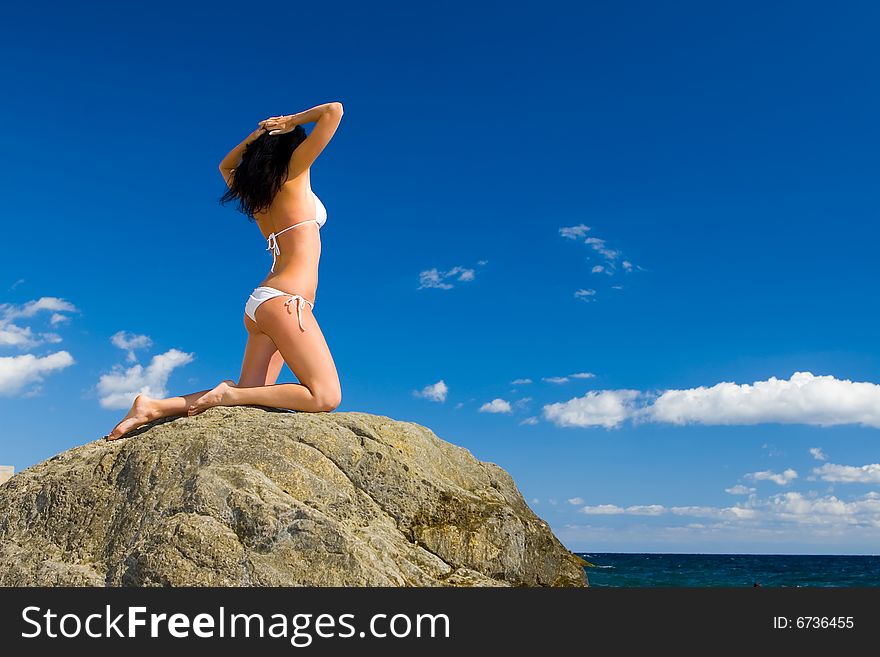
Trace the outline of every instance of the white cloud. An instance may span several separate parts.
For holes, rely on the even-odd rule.
[[[605,267],[601,265],[594,265],[591,270],[591,273],[601,273],[605,271]]]
[[[566,402],[561,402],[543,406],[543,417],[560,427],[583,427],[602,426],[608,428],[616,427],[626,419],[633,414],[634,404],[640,393],[635,390],[606,390],[602,391],[591,391],[583,396],[574,398]]]
[[[570,413],[562,413],[563,409],[593,408],[596,396],[613,400],[622,395],[627,402],[615,415],[618,424],[626,419],[642,422],[718,425],[749,425],[761,423],[793,423],[826,426],[855,423],[880,429],[880,384],[837,379],[831,375],[816,376],[809,372],[795,372],[789,380],[773,378],[751,384],[720,383],[713,386],[678,390],[667,390],[657,395],[629,390],[615,390],[593,391],[584,397],[546,406],[554,410],[554,417],[570,417]],[[594,426],[589,422],[581,424],[564,423],[559,426]]]
[[[880,464],[876,463],[859,466],[851,466],[827,463],[819,467],[813,469],[813,473],[817,475],[823,480],[831,482],[849,483],[880,484]]]
[[[809,372],[795,372],[788,381],[772,377],[766,381],[758,381],[751,384],[719,383],[709,388],[701,387],[684,390],[667,390],[652,405],[650,415],[654,420],[676,424],[696,423],[709,424],[753,424],[769,422],[784,423],[800,423],[824,426],[853,423],[880,428],[880,384],[837,379],[832,376],[816,376]]]
[[[628,272],[632,271],[633,267],[632,263],[631,262],[627,260],[623,260],[621,264],[622,264],[623,269],[627,272]]]
[[[753,493],[757,489],[740,484],[725,489],[725,493],[726,492],[733,495],[747,495]]]
[[[45,376],[53,372],[63,370],[74,363],[73,357],[66,351],[60,351],[41,357],[27,354],[11,357],[0,357],[0,395],[14,395],[20,393],[28,384],[41,382]]]
[[[413,394],[418,397],[424,398],[436,402],[445,402],[448,392],[448,387],[442,379],[437,382],[426,386],[420,391],[414,391]]]
[[[588,372],[578,372],[580,373],[575,373],[568,375],[570,378],[581,379],[588,379],[595,378],[595,374]]]
[[[486,402],[479,408],[479,412],[496,413],[508,413],[512,412],[511,404],[507,401],[499,398],[495,398],[490,402]]]
[[[65,312],[76,312],[76,307],[69,302],[63,299],[55,297],[41,297],[40,299],[34,300],[18,306],[11,304],[0,304],[0,312],[6,319],[23,318],[30,318],[43,311],[53,311],[58,313]]]
[[[808,449],[812,457],[817,460],[823,461],[827,460],[827,456],[824,453],[821,448],[817,447]]]
[[[22,348],[27,348],[35,346],[41,342],[34,334],[30,327],[21,327],[17,325],[0,320],[0,345],[5,346],[12,346]]]
[[[559,229],[559,233],[564,237],[570,239],[576,239],[584,236],[591,228],[583,224],[579,224],[579,225],[567,227],[563,227]]]
[[[11,346],[21,348],[30,348],[45,343],[56,343],[62,341],[57,333],[50,332],[37,334],[28,326],[21,326],[13,321],[17,319],[32,319],[38,314],[44,312],[52,312],[49,322],[54,327],[70,319],[63,312],[76,312],[76,307],[66,300],[55,297],[43,297],[20,305],[4,303],[0,305],[0,346]]]
[[[417,289],[429,288],[442,289],[450,289],[455,286],[449,281],[454,280],[465,282],[473,281],[475,278],[475,270],[460,266],[456,266],[451,269],[446,271],[441,271],[436,268],[434,268],[420,272],[419,279],[420,284]]]
[[[579,511],[582,513],[590,515],[611,515],[622,514],[626,512],[624,508],[611,504],[603,504],[599,505],[584,506]]]
[[[518,378],[520,379],[516,379],[511,382],[512,385],[523,385],[530,384],[532,383],[532,379],[528,378]]]
[[[539,422],[538,418],[534,416],[533,416],[526,418],[519,423],[521,425],[529,425],[529,426],[538,424]]]
[[[575,291],[574,296],[576,298],[585,301],[593,301],[596,294],[596,290],[592,289],[579,289]]]
[[[478,260],[477,263],[477,265],[482,266],[486,266],[484,265],[488,264],[488,260]]]
[[[575,497],[567,500],[569,504],[576,505],[580,505],[584,504],[584,499],[580,497]]]
[[[151,347],[153,343],[149,336],[131,333],[127,331],[119,331],[110,338],[113,345],[123,350],[127,351],[127,359],[131,362],[136,362],[137,358],[134,352],[138,349],[143,349]]]
[[[568,382],[569,378],[565,376],[555,376],[553,377],[543,377],[542,380],[549,383],[558,384],[563,384]]]
[[[592,237],[584,239],[584,242],[592,247],[594,251],[596,251],[605,257],[609,264],[613,264],[613,261],[617,259],[621,253],[617,250],[608,248],[604,239]]]
[[[793,469],[789,468],[781,473],[776,473],[770,470],[760,471],[746,474],[745,477],[758,481],[763,481],[761,480],[771,481],[781,486],[788,485],[792,481],[798,477],[798,473]]]
[[[145,369],[141,364],[136,364],[126,369],[121,366],[116,366],[113,371],[100,377],[97,387],[99,400],[102,407],[110,409],[127,409],[138,394],[145,394],[152,397],[161,398],[167,396],[167,382],[173,370],[189,363],[193,360],[193,355],[173,348],[166,352],[153,357],[151,362]]]

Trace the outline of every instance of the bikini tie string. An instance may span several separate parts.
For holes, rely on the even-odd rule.
[[[278,244],[276,235],[273,231],[267,240],[268,244],[267,251],[272,251],[273,261],[272,267],[270,271],[274,273],[274,267],[276,263],[277,256],[280,255],[280,248]]]
[[[309,303],[306,299],[300,295],[291,295],[284,304],[285,307],[287,307],[289,313],[292,312],[289,305],[293,302],[296,302],[296,309],[298,320],[299,325],[301,330],[306,331],[302,323],[302,319],[301,312],[303,303]]]

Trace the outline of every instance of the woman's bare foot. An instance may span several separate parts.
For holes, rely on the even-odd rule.
[[[228,400],[228,390],[236,386],[233,380],[224,380],[212,389],[204,394],[192,403],[187,410],[187,416],[193,416],[199,414],[212,407],[222,405]]]
[[[128,413],[104,439],[109,441],[115,440],[147,423],[159,418],[159,415],[155,400],[143,394],[139,394],[135,399]]]

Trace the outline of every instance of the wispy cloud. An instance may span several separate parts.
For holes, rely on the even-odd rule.
[[[520,378],[512,381],[511,382],[512,385],[525,385],[533,383],[532,379],[528,378]]]
[[[876,463],[859,466],[852,466],[827,463],[819,467],[814,468],[812,472],[824,481],[839,483],[880,484],[880,464]]]
[[[439,402],[443,402],[446,400],[448,392],[448,387],[442,379],[437,382],[426,386],[420,390],[413,391],[414,396],[427,399],[430,401]]]
[[[821,448],[817,447],[808,449],[812,457],[817,460],[823,461],[827,460],[827,456],[824,453]]]
[[[561,427],[617,426],[626,420],[675,424],[734,425],[749,425],[763,423],[804,424],[822,426],[853,424],[880,428],[880,384],[837,379],[829,375],[816,376],[809,372],[795,372],[789,380],[774,378],[749,384],[721,383],[708,387],[664,391],[658,395],[634,390],[614,390],[592,391],[581,397],[545,406],[544,417]]]
[[[475,280],[475,269],[461,266],[456,266],[448,270],[443,271],[435,268],[424,270],[419,275],[419,285],[418,289],[430,288],[447,290],[454,288],[454,282],[469,282]],[[489,261],[483,260],[479,260],[477,266],[484,266]]]
[[[505,400],[500,398],[496,398],[491,401],[485,403],[479,408],[479,412],[494,413],[511,413],[512,409],[511,404]]]
[[[787,485],[797,478],[799,474],[793,469],[789,468],[780,473],[769,470],[760,471],[746,474],[745,477],[756,481],[770,481],[781,486]]]
[[[755,488],[744,486],[746,485],[738,484],[726,489],[725,488],[725,492],[734,495],[748,495],[755,492],[756,490]]]
[[[150,348],[153,343],[150,336],[131,333],[127,331],[119,331],[110,338],[113,345],[127,352],[127,361],[132,362],[138,361],[134,350]]]
[[[561,227],[559,230],[560,235],[569,239],[577,239],[583,237],[586,233],[590,231],[590,228],[584,224],[579,224],[579,225],[567,227]]]
[[[592,229],[584,224],[559,228],[559,234],[566,239],[581,241],[591,250],[594,258],[600,258],[600,262],[592,264],[590,271],[593,275],[603,273],[612,278],[621,269],[626,275],[637,269],[644,269],[625,257],[620,249],[611,247],[605,239],[591,235],[586,236]],[[590,288],[579,288],[574,293],[574,297],[579,300],[587,302],[595,301],[597,297],[597,290]],[[613,285],[613,289],[622,289],[621,285]]]
[[[53,328],[70,319],[65,313],[77,312],[76,307],[71,303],[63,299],[55,297],[42,297],[19,305],[6,303],[0,305],[0,346],[16,347],[22,349],[28,349],[46,343],[56,343],[61,341],[61,337],[55,332],[35,332],[31,326],[23,326],[19,320],[33,320],[38,314],[50,313],[49,323]]]
[[[666,515],[714,519],[725,525],[754,528],[793,524],[851,530],[855,526],[874,528],[880,527],[880,493],[871,492],[847,501],[833,495],[819,496],[805,495],[799,492],[791,491],[775,494],[763,499],[753,494],[741,503],[727,507],[695,505],[691,506],[667,506],[659,504],[621,506],[613,504],[598,504],[582,506],[578,512],[590,515]]]
[[[174,370],[191,362],[195,355],[171,348],[167,352],[153,356],[150,364],[145,368],[139,363],[127,368],[117,364],[110,373],[101,376],[97,385],[98,398],[101,406],[108,409],[127,409],[138,394],[145,394],[152,397],[161,398],[167,396],[167,383],[171,374]]]
[[[567,383],[572,379],[590,379],[595,378],[595,374],[588,372],[579,372],[561,376],[542,377],[542,381],[554,384],[563,384]]]
[[[520,425],[535,425],[539,423],[539,419],[535,416],[531,416],[526,418],[519,422]]]
[[[42,357],[38,357],[32,354],[27,354],[10,357],[0,357],[0,395],[10,396],[19,394],[32,384],[39,383],[49,374],[60,371],[74,364],[74,358],[66,351],[59,351]]]

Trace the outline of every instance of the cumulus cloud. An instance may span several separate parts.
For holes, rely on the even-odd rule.
[[[430,288],[441,289],[450,289],[454,287],[452,281],[468,282],[475,280],[475,269],[467,268],[460,266],[456,266],[451,269],[443,271],[434,268],[420,272],[419,277],[420,286],[416,289]]]
[[[701,387],[684,390],[667,390],[651,406],[651,417],[656,421],[678,424],[694,423],[711,424],[801,423],[823,426],[854,423],[880,428],[880,384],[842,380],[829,375],[816,376],[809,372],[795,372],[789,380],[773,378],[751,384],[719,383],[711,387]]]
[[[812,472],[823,480],[831,482],[847,483],[880,484],[880,464],[876,463],[859,466],[852,466],[827,463],[819,467],[814,468]]]
[[[588,372],[579,372],[577,373],[569,374],[568,377],[575,379],[588,379],[595,378],[595,374]]]
[[[808,449],[812,457],[817,460],[823,461],[827,460],[827,456],[824,453],[821,448],[817,447]]]
[[[448,387],[442,379],[437,382],[426,386],[419,391],[413,391],[413,394],[417,397],[424,398],[436,402],[445,402],[448,392]]]
[[[66,351],[59,351],[39,358],[31,353],[12,357],[0,357],[0,395],[16,395],[32,383],[40,383],[46,375],[65,369],[74,363],[73,357]]]
[[[580,423],[569,421],[574,415],[566,410],[594,407],[597,394],[613,401],[622,394],[626,402],[615,415],[618,424],[627,419],[637,421],[675,424],[736,425],[749,425],[763,423],[789,423],[825,426],[852,424],[880,428],[880,385],[868,382],[856,382],[838,379],[830,375],[817,376],[809,372],[795,372],[788,380],[772,377],[765,381],[757,381],[751,384],[719,383],[710,387],[666,390],[659,394],[625,390],[592,391],[583,397],[547,406],[553,417],[561,419],[560,426],[596,426],[591,422]]]
[[[633,390],[606,390],[602,391],[591,391],[583,396],[573,398],[568,401],[545,405],[543,409],[543,417],[558,426],[563,427],[586,427],[601,426],[607,428],[612,428],[617,426],[634,413],[635,402],[640,395],[639,391]]]
[[[508,413],[512,412],[511,404],[505,400],[500,398],[496,398],[491,401],[485,403],[479,408],[479,412],[496,413]]]
[[[543,377],[542,380],[549,383],[558,384],[563,384],[568,382],[570,379],[566,376],[554,376],[552,377]]]
[[[166,388],[169,377],[174,370],[193,361],[193,354],[174,349],[168,351],[154,356],[150,364],[146,368],[139,364],[126,368],[117,365],[110,373],[101,376],[97,385],[98,398],[101,406],[108,409],[127,409],[139,393],[158,398],[166,397],[168,393]]]
[[[798,473],[793,469],[789,468],[781,473],[776,473],[770,470],[760,471],[746,474],[745,476],[756,481],[770,481],[782,486],[788,485],[792,481],[798,477]]]
[[[127,359],[131,362],[138,361],[134,350],[148,348],[152,346],[153,342],[149,336],[131,333],[127,331],[119,331],[110,338],[113,345],[127,352]]]

